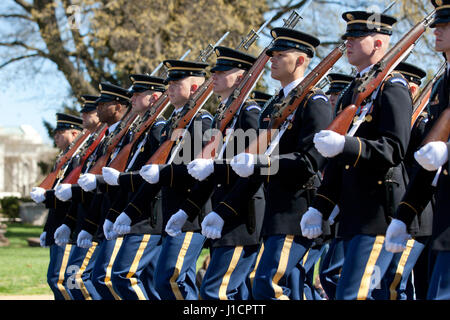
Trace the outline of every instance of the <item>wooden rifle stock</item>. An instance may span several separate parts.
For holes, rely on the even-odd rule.
[[[353,119],[356,113],[358,108],[353,104],[352,104],[340,112],[338,116],[333,120],[327,128],[327,130],[331,130],[342,135],[345,135],[353,121]]]
[[[126,145],[122,148],[118,154],[108,166],[122,172],[126,169],[126,165],[128,161],[129,156],[134,145],[145,131],[155,122],[157,118],[165,109],[169,103],[168,93],[164,93],[155,103],[151,108],[155,109],[154,110],[154,114],[150,115],[148,119],[140,125],[137,131],[134,135],[132,140]]]
[[[60,171],[66,162],[70,160],[71,158],[81,145],[89,137],[89,133],[86,129],[84,132],[79,134],[75,141],[68,148],[68,149],[58,161],[55,169],[43,180],[39,186],[40,187],[48,190],[52,188],[55,182],[58,177]]]
[[[129,127],[133,122],[136,119],[137,115],[133,115],[128,118],[128,120],[119,132],[113,137],[112,138],[108,145],[106,152],[96,161],[94,165],[89,171],[89,173],[94,174],[102,174],[102,168],[107,165],[107,163],[112,153],[117,145],[121,140],[123,136],[127,133]]]
[[[416,103],[414,103],[413,114],[412,113],[411,123],[411,127],[413,127],[419,116],[421,114],[428,103],[430,96],[431,96],[432,86],[424,88],[416,100]]]
[[[352,109],[347,112],[342,112],[337,116],[333,122],[337,122],[342,124],[346,122],[345,120],[341,121],[339,118],[343,117],[347,118],[354,110],[354,115],[363,102],[375,91],[384,80],[391,70],[393,70],[398,63],[404,59],[408,51],[412,49],[416,42],[426,30],[426,29],[431,22],[434,12],[434,11],[418,23],[395,44],[383,57],[380,61],[373,66],[371,70],[366,73],[363,78],[356,80],[352,104],[347,107]],[[352,122],[348,122],[347,132]],[[331,130],[329,126],[326,130]],[[341,126],[340,129],[344,129]]]
[[[246,150],[247,153],[256,154],[264,153],[270,144],[273,136],[288,117],[289,115],[294,113],[297,108],[311,90],[327,73],[332,67],[342,56],[346,49],[345,46],[345,42],[331,51],[300,83],[290,92],[288,96],[284,98],[282,102],[275,104],[271,117],[268,129],[260,130],[257,139],[254,140]]]
[[[422,143],[422,146],[430,142],[437,141],[447,142],[449,138],[450,132],[450,107],[447,107],[441,114],[435,124],[434,124]]]
[[[78,166],[72,169],[68,176],[63,180],[63,183],[75,184],[77,181],[81,173],[82,168],[85,162],[96,148],[101,141],[106,132],[106,131],[108,127],[104,124],[103,126],[99,128],[100,132],[96,139],[89,146],[83,156]]]

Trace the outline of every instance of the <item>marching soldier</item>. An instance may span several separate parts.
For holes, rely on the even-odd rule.
[[[145,208],[149,206],[155,195],[161,190],[162,202],[162,225],[164,229],[169,217],[178,210],[181,202],[185,200],[194,183],[183,183],[177,179],[177,174],[171,174],[186,165],[179,165],[175,163],[195,157],[195,143],[202,145],[204,132],[211,127],[212,117],[207,111],[200,110],[187,129],[190,134],[190,141],[185,142],[182,148],[176,156],[174,164],[166,165],[147,165],[142,167],[139,173],[146,181],[135,194],[130,202],[116,220],[114,224],[114,230],[119,234],[125,234],[130,232],[130,225],[142,216]],[[200,229],[197,218],[193,221],[185,224],[181,234],[175,237],[171,237],[163,234],[162,246],[155,272],[155,285],[161,299],[165,300],[182,299],[194,300],[198,298],[198,289],[195,285],[195,265],[206,239],[199,233]],[[164,63],[169,71],[167,80],[169,99],[175,109],[161,132],[160,146],[172,136],[173,125],[189,111],[187,103],[198,88],[204,83],[206,74],[205,69],[209,64],[177,60],[165,60]],[[158,184],[159,179],[164,180],[168,172],[170,182],[166,186]]]
[[[247,210],[246,214],[252,221],[239,218],[225,222],[223,234],[221,239],[211,241],[211,258],[200,288],[200,297],[205,300],[232,300],[236,299],[247,300],[248,289],[243,289],[247,277],[256,258],[264,206],[264,197],[261,189],[248,202],[243,205]],[[186,221],[192,221],[201,214],[201,209],[211,197],[212,206],[218,205],[221,200],[233,186],[236,176],[230,177],[223,173],[214,174],[205,179],[190,172],[199,181],[192,190],[180,208],[169,220],[165,229],[169,235],[175,237],[181,233],[181,229]],[[251,68],[256,59],[252,56],[227,47],[215,47],[217,58],[216,65],[211,69],[214,84],[213,91],[221,100],[213,125],[218,122],[217,117],[221,115],[227,102],[234,90],[239,84],[246,70]],[[246,136],[255,137],[261,108],[255,101],[247,100],[235,117],[237,117],[236,123],[232,126],[228,126],[224,131],[233,130],[233,135],[226,146],[223,154],[227,157],[233,156],[244,151],[251,141]],[[214,166],[214,159],[199,159],[209,166]]]
[[[130,233],[125,235],[111,271],[111,279],[114,290],[122,299],[129,300],[159,300],[159,295],[154,285],[154,272],[161,247],[162,217],[160,196],[156,198],[149,207],[144,208],[144,213],[131,227]],[[140,175],[132,175],[131,172],[138,170],[145,164],[158,147],[161,131],[165,124],[165,120],[161,115],[145,131],[134,144],[129,155],[124,173],[109,167],[103,167],[103,177],[106,183],[120,188],[116,198],[109,210],[103,226],[106,238],[110,240],[114,237],[113,224],[118,214],[120,214],[144,181]],[[130,92],[133,109],[139,112],[141,117],[145,117],[145,112],[150,112],[152,108],[165,90],[165,79],[146,75],[130,75],[133,82]]]
[[[243,153],[236,155],[231,162],[232,170],[240,176],[231,190],[213,210],[205,218],[202,223],[202,233],[213,239],[220,239],[225,221],[230,220],[237,216],[245,216],[242,204],[247,203],[264,182],[266,204],[261,234],[263,242],[260,251],[253,280],[252,294],[254,299],[288,299],[290,292],[287,281],[292,271],[300,261],[310,246],[312,241],[301,236],[299,225],[301,215],[307,208],[308,200],[314,192],[313,187],[306,187],[307,181],[312,186],[318,182],[316,174],[323,164],[324,159],[312,148],[312,135],[328,125],[332,118],[331,106],[327,97],[320,90],[313,90],[305,98],[298,107],[288,128],[280,140],[277,153],[268,160],[266,156],[258,157],[258,168],[254,155]],[[274,28],[271,33],[274,39],[274,45],[265,52],[271,57],[271,77],[281,82],[282,88],[271,100],[261,114],[259,128],[267,128],[274,105],[285,97],[302,81],[304,73],[320,41],[313,36],[288,28]],[[275,175],[262,175],[261,167],[266,169],[279,168]]]
[[[384,275],[392,259],[392,254],[384,248],[385,232],[390,219],[401,195],[404,191],[406,174],[402,164],[409,141],[412,109],[412,101],[407,82],[401,74],[393,72],[389,75],[372,95],[374,96],[364,122],[361,123],[354,136],[344,136],[329,130],[323,130],[314,136],[315,148],[328,160],[321,185],[308,210],[303,216],[301,222],[302,233],[311,240],[322,233],[322,221],[328,219],[335,206],[339,207],[339,224],[337,236],[344,238],[344,263],[336,291],[336,300],[371,299],[373,289],[377,286]],[[359,70],[357,78],[362,76],[385,55],[396,19],[391,16],[360,11],[350,11],[341,15],[347,23],[347,31],[342,37],[346,42],[348,61]],[[345,107],[352,102],[354,81],[343,95],[342,102]]]
[[[421,213],[435,194],[435,207],[433,215],[432,238],[432,251],[436,256],[428,290],[427,299],[432,300],[450,300],[450,285],[448,279],[450,262],[449,231],[449,216],[450,206],[449,199],[450,181],[448,173],[450,169],[448,159],[450,142],[434,141],[426,144],[413,154],[420,167],[414,174],[396,212],[396,217],[391,222],[386,232],[386,248],[392,252],[401,252],[406,249],[406,244],[413,232],[412,226],[415,218]],[[434,28],[435,40],[435,50],[444,53],[447,58],[447,65],[450,52],[449,30],[450,14],[448,10],[449,1],[433,0],[432,3],[436,9],[435,18],[429,27]],[[439,82],[436,96],[431,101],[428,107],[429,116],[425,131],[427,134],[442,113],[448,109],[449,100],[448,87],[448,65],[443,80]]]
[[[349,75],[337,73],[331,73],[327,76],[330,82],[328,90],[325,94],[328,95],[331,105],[335,108],[337,107],[337,103],[340,95],[346,87],[348,87],[354,78],[354,77]],[[339,112],[343,110],[335,110],[335,114],[339,113]]]
[[[67,287],[63,282],[68,258],[72,248],[72,245],[60,246],[55,243],[54,234],[56,228],[60,225],[65,213],[68,209],[69,205],[56,199],[54,189],[46,190],[39,187],[34,187],[31,193],[31,198],[38,203],[44,202],[49,211],[48,217],[44,227],[44,230],[40,237],[41,246],[50,247],[50,260],[47,275],[47,282],[54,294],[55,300],[71,300],[72,297]],[[56,146],[62,151],[66,150],[81,132],[82,128],[82,119],[78,117],[61,113],[56,113],[57,123],[54,131],[54,138]],[[53,188],[69,174],[72,168],[71,164],[69,160],[65,169],[55,182]]]

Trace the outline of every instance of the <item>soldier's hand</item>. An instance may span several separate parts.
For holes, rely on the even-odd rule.
[[[213,211],[206,215],[206,216],[202,222],[201,226],[202,228],[202,234],[206,237],[212,239],[216,239],[220,238],[224,223],[224,221],[218,214]]]
[[[67,201],[72,198],[72,188],[71,190],[72,185],[70,184],[60,184],[55,190],[55,195],[59,200],[64,202]]]
[[[119,235],[123,235],[129,233],[131,230],[131,220],[128,215],[124,212],[122,212],[116,219],[113,226],[113,230]]]
[[[302,235],[307,238],[312,239],[316,238],[322,234],[322,214],[316,209],[310,206],[307,211],[303,215],[300,224]]]
[[[97,185],[96,177],[95,174],[86,173],[86,174],[81,175],[79,179],[78,178],[78,183],[83,190],[87,192],[95,189]]]
[[[159,182],[159,165],[155,164],[144,165],[140,170],[139,173],[143,178],[145,180],[149,183],[151,184],[155,184]]]
[[[103,167],[102,170],[102,174],[104,179],[107,184],[115,186],[119,185],[119,184],[118,180],[121,172],[113,168],[107,167]]]
[[[447,147],[445,143],[440,141],[434,141],[427,144],[414,153],[414,156],[417,162],[425,169],[429,171],[435,171],[445,163],[448,161],[448,151]]]
[[[233,170],[234,171],[241,177],[248,177],[254,173],[255,157],[253,154],[245,153],[241,153],[235,156],[234,156],[230,163],[231,166]]]
[[[313,140],[315,147],[322,156],[330,158],[335,156],[343,152],[345,141],[345,137],[333,131],[329,130],[322,130],[315,134]]]
[[[187,165],[188,172],[191,176],[200,181],[202,181],[205,179],[214,172],[214,161],[211,159],[203,159],[199,158],[192,161]]]
[[[40,238],[40,246],[45,248],[46,246],[46,233],[45,231],[41,233]]]
[[[170,236],[175,237],[180,234],[183,226],[187,220],[189,216],[181,209],[171,216],[167,223],[165,230]]]
[[[70,236],[71,232],[70,228],[65,224],[62,224],[61,226],[57,228],[54,234],[54,238],[55,242],[58,246],[65,246],[69,241]]]
[[[45,189],[38,187],[33,187],[31,193],[30,191],[30,196],[34,202],[39,203],[45,201],[46,197],[45,193],[46,191]]]
[[[386,232],[385,245],[387,251],[395,253],[402,252],[406,247],[406,241],[412,237],[407,233],[407,229],[406,224],[402,221],[398,219],[392,219],[392,220],[388,227]]]
[[[103,225],[103,231],[106,239],[109,240],[113,240],[117,238],[118,236],[118,235],[113,229],[113,222],[108,219],[105,219],[105,221]]]
[[[81,248],[90,248],[92,245],[92,240],[93,236],[88,232],[82,229],[78,235],[77,242],[77,246]]]

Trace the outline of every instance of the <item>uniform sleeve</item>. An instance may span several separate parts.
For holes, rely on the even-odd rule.
[[[202,181],[198,181],[194,186],[186,199],[182,204],[180,208],[185,211],[188,216],[188,220],[192,222],[201,212],[203,207],[211,196],[214,189],[214,179],[213,174],[206,179]]]
[[[388,169],[398,165],[404,159],[410,139],[412,108],[412,100],[405,80],[394,77],[386,82],[381,93],[381,100],[379,105],[375,105],[374,108],[380,108],[379,113],[377,139],[373,140],[363,138],[355,136],[345,136],[345,143],[343,153],[337,156],[341,163],[355,167],[362,166],[369,168],[375,167]]]
[[[137,221],[135,220],[139,218],[145,216],[145,212],[147,212],[150,210],[146,210],[151,204],[154,199],[157,195],[160,190],[160,185],[156,184],[150,184],[145,182],[141,186],[137,192],[134,195],[123,211],[129,216],[132,221]]]
[[[119,182],[120,189],[125,190],[128,192],[134,192],[138,191],[141,186],[145,181],[139,173],[138,171],[131,171],[133,172],[121,173],[120,172],[119,179],[118,178]]]
[[[96,232],[99,226],[101,215],[101,207],[103,199],[103,194],[95,194],[95,195],[89,207],[86,211],[86,215],[82,223],[82,229],[88,232],[93,236]]]

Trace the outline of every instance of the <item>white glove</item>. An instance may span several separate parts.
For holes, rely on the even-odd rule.
[[[395,253],[402,252],[406,247],[406,241],[412,237],[407,233],[407,229],[406,225],[403,221],[396,219],[392,219],[392,220],[388,227],[386,232],[385,245],[387,251]]]
[[[190,162],[187,166],[188,172],[191,176],[200,181],[202,181],[205,179],[214,172],[214,161],[211,159],[205,159],[199,158]]]
[[[202,229],[202,233],[205,237],[213,239],[217,239],[221,237],[221,234],[224,223],[224,221],[218,214],[213,211],[206,215],[206,216],[202,222],[201,225]]]
[[[70,236],[71,232],[70,228],[65,224],[62,224],[61,226],[57,228],[54,234],[55,243],[59,246],[65,246],[69,241]]]
[[[330,158],[335,156],[343,152],[345,141],[345,137],[333,131],[329,130],[321,130],[320,132],[315,134],[313,140],[315,147],[322,156]]]
[[[117,170],[109,167],[103,167],[102,170],[102,174],[104,179],[107,184],[115,186],[119,185],[118,178],[119,180],[120,171]]]
[[[92,245],[92,240],[93,236],[91,234],[84,230],[81,230],[79,234],[78,235],[77,242],[77,246],[81,248],[90,248]]]
[[[140,170],[139,173],[143,178],[145,180],[149,183],[151,184],[155,184],[159,182],[159,165],[155,164],[144,165]]]
[[[79,179],[78,178],[78,183],[85,192],[90,191],[95,189],[97,184],[97,182],[95,174],[86,173],[86,174],[81,175]]]
[[[180,234],[181,234],[181,230],[188,218],[188,215],[181,209],[171,216],[167,223],[165,230],[170,236],[175,237]]]
[[[234,171],[241,177],[248,177],[254,173],[255,156],[253,154],[245,153],[241,153],[235,156],[234,156],[230,163],[231,166]]]
[[[34,202],[39,203],[43,202],[46,198],[45,192],[47,190],[39,187],[33,187],[31,193],[30,191],[30,196]]]
[[[72,185],[70,184],[60,184],[55,190],[55,196],[60,200],[64,202],[67,201],[72,198],[72,188],[71,190]]]
[[[437,141],[428,143],[413,154],[417,162],[425,169],[429,171],[435,171],[445,163],[447,162],[448,158],[448,152],[447,147],[445,143],[440,141]]]
[[[123,235],[131,232],[131,220],[128,215],[124,212],[122,212],[116,219],[113,226],[113,231],[114,231],[119,235]]]
[[[316,238],[322,234],[322,214],[316,209],[310,206],[307,211],[303,215],[300,224],[302,235],[308,239],[312,239]]]
[[[117,238],[118,236],[118,235],[113,229],[113,222],[108,219],[105,219],[103,226],[103,231],[106,239],[109,240],[113,240]]]
[[[41,233],[40,238],[40,246],[45,248],[46,246],[46,233],[45,231]]]

